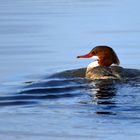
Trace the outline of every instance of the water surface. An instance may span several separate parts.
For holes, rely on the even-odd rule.
[[[62,76],[50,77],[51,75],[62,71],[86,67],[91,60],[77,60],[76,56],[87,52],[97,45],[108,45],[113,47],[119,57],[123,67],[139,69],[140,63],[140,52],[139,45],[140,27],[139,6],[140,2],[137,0],[132,1],[118,0],[90,0],[86,1],[82,0],[33,0],[15,1],[2,0],[0,3],[0,44],[0,104],[0,138],[10,140],[16,139],[27,140],[25,139],[33,140],[38,139],[42,140],[51,139],[67,140],[74,139],[84,140],[93,139],[102,140],[106,139],[111,140],[125,139],[132,140],[132,139],[139,140],[140,136],[140,82],[139,77],[123,82],[117,81],[91,81],[82,77],[68,77]]]

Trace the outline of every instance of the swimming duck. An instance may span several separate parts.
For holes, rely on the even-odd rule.
[[[111,47],[107,46],[97,46],[91,50],[88,54],[84,55],[77,56],[77,58],[92,58],[95,60],[87,66],[86,72],[85,76],[90,79],[122,79],[122,78],[124,74],[123,68],[119,66],[120,62],[118,57],[114,50]]]

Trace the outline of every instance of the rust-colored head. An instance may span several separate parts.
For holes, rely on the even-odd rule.
[[[97,60],[99,65],[102,66],[109,66],[113,64],[115,64],[119,65],[120,62],[116,54],[112,48],[107,46],[97,46],[91,50],[90,53],[89,53],[85,55],[77,56],[77,58],[87,58],[98,57],[98,58]]]

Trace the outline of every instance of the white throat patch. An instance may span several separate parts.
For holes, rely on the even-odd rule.
[[[98,60],[100,58],[97,56],[92,56],[91,58],[95,60]]]
[[[98,59],[100,58],[98,56],[94,56],[90,58],[94,59],[94,62],[90,63],[87,68],[87,70],[91,69],[95,67],[99,66]]]
[[[89,64],[87,68],[91,68],[99,66],[99,64],[97,60]]]
[[[93,56],[90,58],[94,59],[94,61],[90,63],[87,67],[87,71],[88,71],[95,67],[99,66],[98,59],[100,58],[97,56]]]

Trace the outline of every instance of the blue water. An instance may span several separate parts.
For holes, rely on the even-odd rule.
[[[1,0],[0,5],[0,94],[0,139],[13,140],[17,139],[24,140],[52,140],[56,139],[61,140],[73,140],[77,139],[82,140],[113,140],[133,140],[140,140],[140,82],[139,77],[122,82],[118,81],[91,81],[79,76],[69,77],[60,75],[59,72],[69,70],[86,67],[92,60],[77,60],[76,56],[86,53],[97,45],[107,45],[112,46],[120,58],[121,66],[131,68],[140,69],[140,51],[139,47],[140,41],[140,7],[139,9],[140,2],[137,0],[130,1],[122,0],[71,0],[23,0],[17,1]],[[57,76],[50,76],[57,73]]]

